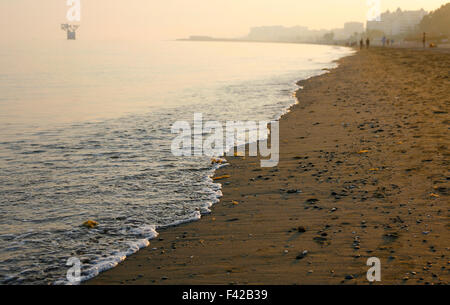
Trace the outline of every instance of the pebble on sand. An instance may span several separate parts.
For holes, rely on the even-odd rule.
[[[299,226],[297,229],[299,233],[303,233],[307,231],[306,230],[304,226]]]
[[[304,258],[308,255],[308,251],[306,250],[303,251],[303,252],[299,254],[296,258],[298,260],[300,260]]]

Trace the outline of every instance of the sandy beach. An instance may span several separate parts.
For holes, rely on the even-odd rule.
[[[382,284],[450,284],[449,160],[450,52],[444,51],[373,48],[340,60],[339,67],[326,74],[301,82],[297,97],[299,101],[280,121],[280,162],[277,168],[261,168],[258,158],[227,158],[230,165],[217,171],[216,176],[231,175],[228,179],[217,181],[223,184],[223,199],[212,208],[212,213],[195,222],[163,230],[149,246],[128,258],[118,266],[99,275],[85,284],[325,284],[369,284],[366,278],[368,257],[378,257],[381,261]]]

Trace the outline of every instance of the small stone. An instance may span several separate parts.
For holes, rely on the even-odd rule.
[[[352,275],[346,275],[345,278],[346,280],[350,280],[354,279],[354,276]]]
[[[306,203],[310,204],[314,204],[320,201],[316,198],[311,198],[307,200],[306,199]]]
[[[287,190],[287,193],[290,194],[301,193],[301,191],[296,189],[290,189],[292,190]]]
[[[299,260],[303,259],[304,258],[308,255],[308,251],[306,250],[303,251],[303,252],[298,255],[297,255],[296,259]]]
[[[298,230],[299,233],[303,233],[307,231],[306,230],[305,227],[301,226],[299,226],[297,230]]]

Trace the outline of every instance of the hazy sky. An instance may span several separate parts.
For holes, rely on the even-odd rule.
[[[209,35],[219,37],[237,37],[246,35],[250,27],[265,25],[282,25],[286,26],[303,25],[313,29],[342,27],[345,21],[366,21],[368,7],[366,0],[201,0],[81,0],[81,27],[78,34],[87,40],[133,39],[159,40],[179,38],[191,35]],[[3,42],[26,39],[43,40],[64,38],[59,26],[66,21],[66,0],[0,0],[0,37]],[[448,2],[448,0],[381,0],[382,12],[387,9],[394,10],[398,7],[405,9],[420,9],[433,10]]]

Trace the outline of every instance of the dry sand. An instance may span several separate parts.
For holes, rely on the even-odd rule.
[[[280,121],[280,162],[277,168],[260,168],[257,158],[228,158],[231,165],[218,171],[216,176],[231,175],[229,179],[222,180],[224,196],[209,215],[196,222],[164,230],[156,240],[118,266],[91,280],[88,284],[366,284],[367,258],[376,257],[381,259],[382,284],[446,284],[450,283],[449,161],[450,53],[401,49],[384,49],[378,48],[359,52],[340,61],[340,67],[324,75],[300,83],[305,88],[297,93],[299,101]],[[306,249],[307,255],[300,255]]]

